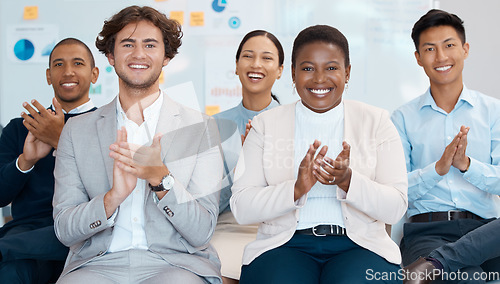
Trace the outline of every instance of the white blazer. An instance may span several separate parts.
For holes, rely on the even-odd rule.
[[[350,160],[352,175],[348,194],[337,187],[337,197],[340,203],[348,237],[357,244],[379,255],[394,264],[400,264],[401,258],[399,247],[390,238],[385,229],[385,224],[396,224],[407,210],[407,176],[403,148],[397,131],[390,119],[387,111],[360,102],[344,101],[344,140],[351,145]],[[255,117],[252,123],[252,128],[244,144],[236,169],[230,204],[233,213],[239,224],[259,223],[257,239],[246,246],[242,264],[247,265],[262,253],[282,245],[291,239],[296,229],[299,215],[299,209],[306,204],[307,194],[294,202],[294,185],[296,181],[294,169],[294,157],[295,103],[269,110]]]

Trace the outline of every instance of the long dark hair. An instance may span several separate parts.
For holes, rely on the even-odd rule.
[[[243,45],[251,38],[258,36],[264,36],[271,40],[277,49],[278,50],[278,54],[279,66],[283,66],[284,60],[284,53],[283,48],[279,40],[271,33],[264,30],[255,30],[246,34],[241,41],[237,50],[236,55],[236,61],[237,63],[240,57]],[[271,97],[280,104],[280,102],[276,95],[272,94],[271,92]]]

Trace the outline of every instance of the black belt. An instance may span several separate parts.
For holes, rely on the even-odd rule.
[[[346,229],[340,226],[336,225],[319,225],[314,227],[306,229],[300,230],[296,230],[294,234],[303,235],[326,236],[346,236]]]
[[[425,222],[444,221],[448,221],[462,219],[485,220],[472,212],[466,211],[451,210],[444,212],[434,212],[426,213],[415,215],[409,218],[409,222]]]

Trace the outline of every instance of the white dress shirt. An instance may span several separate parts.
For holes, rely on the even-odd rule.
[[[114,226],[111,244],[108,251],[114,252],[132,249],[139,249],[148,250],[148,245],[144,228],[144,210],[146,190],[149,190],[146,180],[138,178],[136,186],[130,195],[125,199],[112,216],[109,221],[114,222]],[[155,132],[159,117],[161,107],[163,103],[163,94],[160,90],[160,94],[157,100],[143,111],[144,122],[140,126],[128,118],[121,106],[119,98],[117,101],[117,126],[119,130],[123,125],[127,132],[127,142],[139,145],[151,145]]]

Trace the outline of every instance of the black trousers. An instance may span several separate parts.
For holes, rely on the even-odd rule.
[[[497,219],[478,220],[468,219],[458,219],[460,220],[419,223],[408,223],[404,224],[404,235],[400,245],[404,266],[410,264],[421,256],[424,257],[430,256],[435,257],[442,262],[445,268],[444,272],[451,272],[460,269],[461,275],[461,279],[454,279],[448,278],[444,283],[485,283],[485,281],[480,279],[473,279],[474,275],[478,275],[484,272],[500,272],[500,258],[496,257],[494,252],[485,252],[486,247],[485,244],[490,243],[499,248],[498,241],[500,238],[500,231],[497,231],[493,226],[488,224]],[[478,264],[472,264],[477,261],[482,258],[482,262]],[[468,279],[464,279],[464,276],[468,276]],[[463,263],[460,268],[459,262]]]
[[[2,258],[0,262],[0,283],[45,283],[56,280],[61,272],[68,252],[68,248],[61,244],[55,235],[53,225],[37,228],[41,223],[33,222],[35,223],[16,225],[8,222],[4,227],[0,228],[0,251]]]

